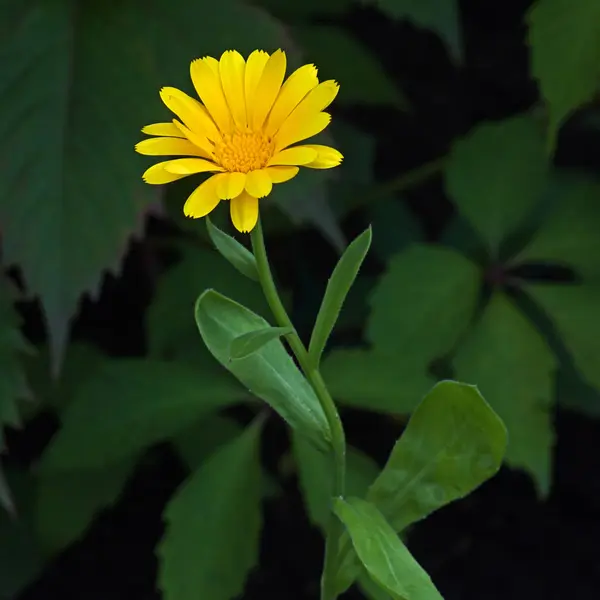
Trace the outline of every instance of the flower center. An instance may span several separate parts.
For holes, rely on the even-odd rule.
[[[261,133],[236,131],[231,134],[224,134],[221,140],[216,142],[214,151],[217,162],[228,172],[240,172],[245,173],[265,167],[267,163],[272,156],[274,147],[273,140],[265,136]]]

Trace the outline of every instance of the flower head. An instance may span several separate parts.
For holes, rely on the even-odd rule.
[[[342,156],[335,148],[319,145],[294,145],[319,133],[327,127],[331,118],[325,110],[337,95],[339,85],[332,80],[319,83],[315,65],[303,65],[285,80],[286,54],[279,49],[271,55],[256,49],[246,60],[236,51],[225,51],[219,60],[209,57],[194,60],[189,70],[199,101],[172,87],[161,88],[160,95],[164,103],[177,117],[170,123],[157,123],[143,127],[142,132],[154,136],[137,144],[136,151],[146,155],[185,157],[159,162],[145,171],[143,178],[148,184],[165,184],[193,174],[212,173],[188,198],[184,207],[185,215],[194,218],[206,216],[223,200],[230,200],[230,212],[233,224],[241,232],[252,231],[258,219],[258,199],[268,196],[274,185],[293,179],[301,166],[318,169],[332,168],[340,164]]]

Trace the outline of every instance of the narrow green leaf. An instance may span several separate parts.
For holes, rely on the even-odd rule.
[[[240,273],[253,280],[258,281],[258,275],[256,263],[254,256],[246,247],[214,225],[207,215],[205,219],[209,236],[217,249]]]
[[[209,366],[191,368],[181,364],[139,359],[122,359],[107,364],[95,372],[77,391],[74,399],[62,415],[62,427],[49,444],[42,458],[41,468],[45,471],[74,470],[101,468],[132,456],[154,443],[170,438],[202,416],[245,399],[248,394],[231,377],[214,362]]]
[[[545,184],[549,164],[542,130],[538,123],[528,115],[521,115],[501,122],[481,124],[465,138],[455,143],[446,170],[446,183],[448,192],[459,211],[481,235],[488,244],[493,255],[497,256],[502,242],[522,224],[540,198]]]
[[[600,284],[570,285],[531,284],[526,286],[525,290],[541,307],[550,319],[572,357],[574,364],[586,380],[596,388],[600,390],[600,333],[600,320],[598,319],[600,303]]]
[[[249,332],[241,335],[233,339],[230,348],[230,356],[231,360],[238,360],[246,357],[256,352],[269,342],[291,333],[294,331],[292,327],[269,327],[271,326]]]
[[[395,445],[383,471],[371,487],[368,496],[391,522],[396,531],[400,531],[434,511],[451,502],[467,495],[496,473],[500,467],[506,450],[507,434],[505,426],[474,386],[451,381],[442,381],[434,386],[415,410],[404,432]]]
[[[370,226],[349,245],[337,264],[328,283],[312,333],[309,345],[309,356],[314,366],[318,367],[324,348],[337,320],[345,299],[357,275],[371,244],[372,232]]]
[[[242,594],[248,573],[257,565],[261,524],[261,473],[259,455],[260,427],[254,424],[240,436],[218,450],[186,481],[169,502],[164,514],[167,525],[166,533],[157,551],[160,559],[159,582],[165,600],[195,600],[202,598],[213,600],[230,600]]]
[[[349,532],[353,545],[360,560],[374,580],[397,600],[442,600],[442,597],[427,574],[414,558],[376,506],[369,502],[356,498],[343,499],[337,498],[334,503],[334,510]]]
[[[503,420],[509,432],[509,443],[506,458],[507,462],[514,467],[523,468],[532,475],[538,490],[544,496],[548,494],[551,482],[554,435],[552,422],[555,358],[547,343],[525,316],[504,294],[495,293],[481,318],[457,353],[454,362],[457,378],[476,384]]]
[[[583,174],[578,174],[567,177],[555,177],[554,188],[557,193],[553,207],[527,246],[514,258],[512,262],[536,262],[551,263],[574,268],[583,278],[600,280],[600,237],[598,233],[600,226],[600,182]]]
[[[366,329],[367,336],[374,346],[375,350],[392,355],[411,355],[413,360],[425,363],[445,355],[452,350],[472,319],[478,299],[481,281],[479,268],[462,255],[448,248],[424,245],[415,245],[393,257],[370,299],[372,310]]]
[[[507,442],[507,433],[503,423],[486,402],[475,386],[449,381],[442,381],[434,386],[414,411],[404,432],[395,445],[383,470],[370,488],[367,499],[375,504],[397,533],[454,500],[464,497],[497,472],[502,462]],[[349,587],[360,572],[355,555],[349,551],[347,542],[342,541],[340,566],[337,578],[337,590],[340,594]]]
[[[550,137],[553,147],[558,129],[565,119],[577,108],[591,99],[598,88],[598,80],[600,76],[600,4],[595,0],[537,0],[527,17],[529,28],[529,43],[531,47],[531,73],[538,80],[541,92],[548,105]]]
[[[129,459],[122,463],[101,469],[97,469],[46,474],[42,473],[37,487],[36,510],[36,533],[42,548],[47,555],[54,555],[78,539],[87,529],[98,512],[110,506],[116,502],[135,464],[135,460]]]
[[[0,462],[0,504],[4,509],[8,513],[14,518],[15,514],[15,506],[13,496],[8,483],[6,479],[2,468],[2,464]]]
[[[409,354],[389,355],[372,350],[356,349],[336,349],[324,359],[321,370],[331,395],[342,404],[352,407],[395,414],[410,414],[418,403],[434,383],[434,379],[427,374],[427,364]]]
[[[432,30],[441,37],[448,49],[453,60],[457,63],[461,63],[463,59],[463,47],[458,0],[362,0],[366,3],[374,4],[391,18],[406,19],[419,27]]]
[[[293,454],[297,464],[300,485],[308,515],[312,523],[322,528],[326,526],[331,508],[331,500],[333,493],[333,483],[332,470],[334,465],[330,454],[324,453],[300,436],[294,435],[292,441]],[[354,447],[350,446],[347,452],[346,495],[361,497],[365,496],[369,487],[379,473],[379,468],[373,459]]]
[[[250,310],[213,290],[207,290],[197,300],[195,313],[197,326],[206,345],[215,358],[235,375],[254,395],[268,403],[291,427],[308,436],[318,445],[326,447],[331,435],[327,421],[316,395],[287,352],[279,339],[271,340],[254,353],[242,359],[230,361],[230,348],[233,340],[243,334],[268,327],[268,322]]]

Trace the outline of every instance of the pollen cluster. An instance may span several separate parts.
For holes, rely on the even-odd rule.
[[[262,134],[249,131],[245,132],[236,131],[230,134],[224,134],[221,140],[216,142],[214,152],[216,162],[228,172],[238,172],[245,173],[265,167],[273,155],[274,145],[273,140]]]

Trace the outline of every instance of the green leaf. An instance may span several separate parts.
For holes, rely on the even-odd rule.
[[[423,245],[415,245],[392,258],[385,273],[372,294],[370,301],[372,312],[368,321],[366,333],[376,350],[390,354],[411,355],[414,360],[423,363],[442,356],[450,352],[469,324],[477,304],[480,284],[480,273],[477,267],[462,255],[447,248]]]
[[[254,424],[239,437],[218,450],[187,480],[170,501],[164,514],[167,525],[166,533],[157,551],[160,559],[159,584],[165,600],[195,600],[202,598],[213,600],[229,600],[242,594],[247,574],[258,564],[259,542],[261,523],[261,473],[258,448],[261,428]]]
[[[409,20],[415,25],[426,29],[430,29],[436,33],[442,38],[455,62],[461,63],[463,58],[462,35],[458,3],[457,0],[362,0],[366,3],[373,3],[382,11],[392,18]]]
[[[16,512],[15,507],[13,496],[8,483],[4,475],[1,463],[0,464],[0,504],[5,510],[9,514],[14,518]]]
[[[208,216],[205,219],[209,236],[217,249],[240,273],[253,280],[258,281],[258,275],[256,261],[253,254],[246,247],[214,225],[212,223]]]
[[[600,418],[600,392],[585,382],[573,367],[562,368],[557,372],[556,381],[556,396],[557,402],[561,407],[578,412],[595,419]]]
[[[556,181],[557,196],[553,207],[530,242],[515,258],[512,262],[549,262],[568,267],[572,267],[586,279],[600,279],[600,237],[598,233],[600,226],[600,182],[582,174],[576,176],[564,177]]]
[[[559,127],[574,109],[591,100],[598,87],[598,81],[600,77],[600,4],[594,0],[580,0],[574,3],[570,0],[538,0],[529,13],[527,19],[529,27],[529,43],[531,47],[531,73],[538,80],[541,92],[548,105],[550,137],[553,145]]]
[[[522,468],[531,474],[541,495],[545,496],[549,493],[552,473],[552,454],[554,439],[552,419],[555,358],[547,343],[525,316],[504,294],[495,293],[481,318],[460,348],[454,361],[457,377],[461,380],[476,384],[503,420],[509,432],[509,442],[506,459],[511,466]]]
[[[193,323],[194,305],[199,294],[210,288],[217,288],[225,294],[243,302],[254,311],[266,316],[270,313],[260,287],[227,264],[217,252],[190,244],[182,245],[181,260],[161,278],[153,301],[148,311],[147,324],[150,351],[152,355],[162,358],[169,357],[179,349],[182,343],[191,339],[200,346]]]
[[[228,374],[215,364],[212,369],[191,368],[181,364],[139,359],[123,359],[109,363],[95,373],[79,388],[73,401],[63,413],[62,427],[50,443],[43,457],[41,466],[44,471],[74,470],[99,468],[120,462],[153,444],[171,437],[204,415],[243,400],[247,395]]]
[[[448,192],[460,212],[482,236],[496,258],[504,239],[518,228],[540,198],[546,182],[548,163],[544,140],[540,126],[528,115],[521,115],[504,121],[480,125],[465,138],[455,143],[446,170],[446,183]]]
[[[208,290],[199,297],[196,306],[196,321],[201,335],[206,345],[215,358],[235,375],[254,395],[268,403],[291,427],[308,436],[319,446],[326,447],[331,435],[327,421],[316,395],[287,352],[280,340],[276,339],[270,341],[256,352],[244,358],[234,361],[229,360],[231,343],[237,337],[246,333],[270,326],[265,320],[247,308],[212,290]]]
[[[230,348],[230,360],[237,360],[245,358],[261,349],[266,344],[271,341],[291,333],[294,331],[291,327],[268,327],[259,329],[245,333],[233,339]]]
[[[328,354],[323,362],[321,371],[330,392],[336,400],[347,406],[393,414],[410,414],[435,381],[427,374],[426,365],[423,361],[417,360],[410,354],[390,355],[371,350],[357,349],[340,349]]]
[[[334,503],[334,510],[349,532],[354,547],[361,561],[373,579],[397,600],[442,600],[442,597],[425,571],[416,561],[377,507],[366,501],[356,498],[343,499],[338,497]]]
[[[349,245],[338,262],[328,282],[326,289],[312,333],[308,350],[310,359],[313,365],[318,368],[324,348],[338,318],[344,302],[370,247],[372,236],[372,231],[370,227]]]
[[[452,381],[442,381],[434,386],[415,410],[404,432],[395,445],[384,469],[370,489],[368,499],[374,503],[390,521],[396,531],[400,531],[450,502],[466,496],[497,472],[501,465],[506,448],[507,438],[506,428],[478,391],[476,387]]]
[[[98,512],[114,504],[117,500],[134,466],[134,461],[130,459],[124,462],[100,469],[54,473],[47,475],[43,473],[38,484],[36,506],[36,534],[42,548],[48,555],[56,554],[82,536]]]
[[[364,46],[356,39],[341,28],[330,25],[306,25],[293,28],[292,33],[294,37],[306,52],[307,62],[313,62],[319,67],[319,76],[320,80],[333,79],[340,82],[340,92],[337,101],[341,105],[365,104],[376,105],[390,105],[405,111],[409,105],[407,99],[395,86],[392,78],[386,74],[380,61]]]
[[[69,322],[82,292],[96,290],[105,269],[117,266],[130,234],[139,228],[141,212],[155,197],[155,191],[141,181],[143,161],[133,150],[140,128],[150,116],[148,99],[157,97],[146,46],[141,36],[146,24],[140,2],[106,4],[101,10],[95,4],[74,4],[68,0],[26,0],[21,11],[9,10],[5,33],[0,38],[0,71],[3,75],[0,87],[0,155],[4,156],[0,179],[0,220],[3,226],[3,247],[5,263],[20,265],[30,292],[41,298],[56,366],[59,362],[67,340]],[[1,0],[0,13],[5,14],[13,1]],[[36,177],[23,177],[23,173],[34,170]],[[25,111],[22,98],[29,99]]]
[[[20,321],[12,303],[16,295],[9,281],[0,276],[0,451],[4,445],[3,426],[19,427],[21,422],[17,401],[31,398],[31,393],[26,379],[23,360],[25,354],[31,354],[32,350],[19,330]],[[0,504],[6,505],[0,498]]]
[[[332,475],[333,463],[330,455],[322,452],[300,436],[294,435],[292,441],[293,452],[297,465],[300,485],[308,515],[312,523],[322,528],[326,526],[330,512],[333,492],[333,480]],[[346,495],[361,497],[365,496],[369,486],[375,479],[379,472],[379,467],[369,456],[350,446],[347,452]]]
[[[598,318],[600,303],[600,285],[595,284],[573,285],[529,284],[524,289],[545,312],[550,319],[572,357],[576,367],[587,381],[600,391],[600,371],[597,367],[600,363],[600,322]]]

